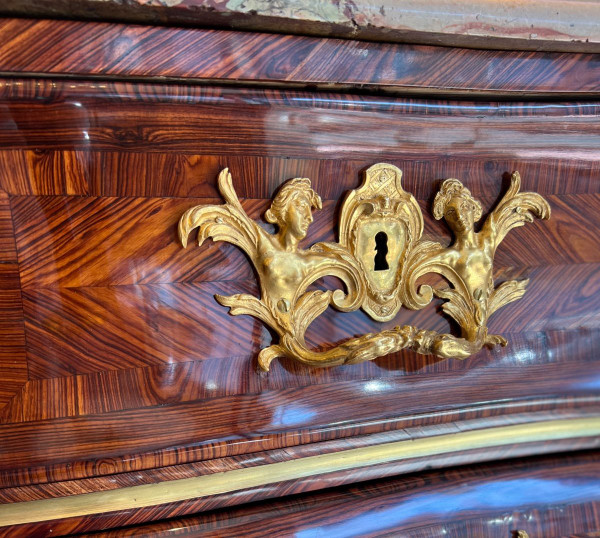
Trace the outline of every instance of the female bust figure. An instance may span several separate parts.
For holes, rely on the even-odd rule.
[[[482,216],[482,205],[473,198],[469,190],[457,179],[446,179],[434,200],[433,215],[438,220],[444,217],[455,237],[453,244],[434,255],[436,264],[449,269],[441,273],[453,284],[454,289],[436,290],[436,295],[451,301],[443,306],[444,310],[458,321],[461,326],[463,338],[458,339],[449,335],[438,338],[435,353],[442,356],[467,356],[486,343],[502,343],[502,340],[487,335],[488,301],[494,289],[492,269],[495,246],[495,238],[486,225],[479,234],[474,231],[474,225]]]
[[[261,274],[261,282],[264,294],[284,313],[290,309],[294,294],[303,280],[324,257],[306,250],[299,249],[299,244],[306,236],[310,225],[313,221],[312,208],[321,209],[322,203],[320,196],[313,190],[309,178],[295,178],[285,183],[275,197],[270,207],[265,214],[265,220],[278,226],[276,234],[269,234],[265,232],[259,234],[257,269]]]
[[[454,270],[464,283],[470,296],[478,305],[479,314],[485,319],[485,304],[489,294],[493,289],[492,267],[495,248],[495,242],[493,236],[486,227],[479,233],[474,232],[474,224],[482,217],[482,208],[480,203],[473,198],[469,190],[459,181],[455,179],[447,179],[443,184],[434,201],[433,214],[437,220],[444,218],[455,235],[455,242],[441,253],[442,260]],[[481,318],[478,323],[485,322]]]
[[[320,196],[313,190],[309,178],[297,178],[289,181],[279,190],[270,207],[265,214],[265,218],[269,223],[276,224],[279,229],[276,237],[280,247],[287,252],[296,252],[300,241],[306,237],[308,228],[313,221],[312,208],[322,209],[322,202]]]

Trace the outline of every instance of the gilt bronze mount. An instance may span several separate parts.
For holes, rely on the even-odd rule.
[[[433,354],[439,357],[465,359],[485,346],[506,345],[506,340],[498,335],[488,334],[487,319],[501,307],[523,296],[528,280],[508,280],[495,288],[493,278],[493,261],[496,248],[511,229],[532,221],[534,217],[548,220],[551,207],[538,193],[520,192],[521,179],[518,172],[513,173],[508,191],[477,233],[473,227],[482,215],[482,206],[457,179],[445,179],[434,200],[433,214],[436,219],[444,218],[454,234],[454,242],[448,247],[422,238],[423,218],[417,202],[401,185],[402,171],[393,165],[378,163],[366,170],[363,184],[346,196],[341,209],[339,227],[339,243],[318,243],[306,250],[298,247],[312,222],[312,209],[321,209],[322,201],[307,178],[290,179],[280,188],[264,218],[277,227],[276,233],[270,233],[246,215],[236,195],[228,168],[221,171],[217,182],[226,204],[197,206],[185,212],[179,222],[179,237],[184,248],[192,230],[197,228],[199,246],[208,238],[231,243],[243,250],[251,260],[259,277],[260,298],[246,294],[215,297],[219,303],[229,307],[232,315],[249,314],[259,319],[277,333],[280,342],[261,350],[258,359],[260,367],[267,371],[275,358],[288,357],[306,364],[322,367],[366,361],[406,348],[421,354]],[[410,309],[422,309],[430,303],[434,296],[445,299],[442,309],[460,325],[462,335],[443,334],[409,325],[353,338],[322,352],[308,349],[304,336],[309,325],[331,305],[344,313],[362,308],[375,321],[391,320],[403,305]],[[342,280],[346,289],[306,291],[312,283],[329,274]],[[438,273],[452,286],[437,288],[418,284],[418,279],[428,273]]]

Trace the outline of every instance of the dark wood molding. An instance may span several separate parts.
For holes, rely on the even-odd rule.
[[[263,86],[344,91],[378,92],[426,95],[481,95],[490,98],[506,98],[554,96],[597,97],[600,90],[600,56],[596,53],[554,53],[550,52],[477,50],[417,45],[363,42],[338,39],[215,30],[136,26],[118,24],[52,20],[0,19],[0,73],[4,76],[31,76],[93,78],[104,80],[131,79],[151,81]]]
[[[583,2],[575,0],[526,2],[505,4],[480,0],[433,0],[417,3],[405,0],[381,0],[374,2],[363,0],[283,0],[274,3],[251,0],[235,3],[224,0],[133,0],[126,2],[118,0],[80,0],[74,3],[67,0],[13,0],[0,7],[0,13],[11,16],[111,21],[159,25],[224,28],[238,30],[335,37],[366,40],[487,49],[582,52],[599,51],[600,37],[598,30],[600,11],[594,2]]]

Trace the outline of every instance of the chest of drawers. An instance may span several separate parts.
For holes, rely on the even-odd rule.
[[[8,18],[0,23],[0,502],[0,522],[8,532],[53,535],[132,525],[407,473],[465,465],[598,447],[598,397],[600,222],[598,59],[597,54],[488,51],[264,34]],[[343,195],[359,187],[363,170],[381,161],[403,169],[402,187],[416,198],[424,219],[424,237],[448,246],[451,231],[432,215],[432,203],[443,179],[458,178],[482,204],[485,217],[507,190],[510,172],[520,171],[523,190],[540,193],[550,204],[552,217],[512,231],[497,251],[494,264],[495,282],[529,278],[528,293],[490,318],[489,330],[508,339],[507,347],[485,348],[465,360],[445,359],[404,349],[364,363],[319,369],[282,358],[265,373],[256,363],[260,350],[276,342],[276,336],[252,316],[232,317],[212,296],[260,292],[250,261],[233,245],[208,241],[201,247],[182,248],[176,233],[178,220],[192,205],[224,203],[216,185],[219,172],[227,166],[245,213],[259,222],[280,186],[289,178],[310,178],[323,206],[314,213],[306,244],[335,240]],[[350,338],[406,324],[456,335],[454,321],[440,314],[441,298],[419,311],[401,309],[392,321],[376,322],[363,311],[344,312],[328,309],[308,328],[306,345],[321,351]],[[591,451],[564,464],[579,466],[572,476],[591,477],[599,468]],[[554,503],[577,507],[581,499],[566,494]],[[535,479],[543,480],[550,458],[536,465]],[[505,519],[497,532],[517,530]],[[580,529],[594,529],[593,515]],[[545,505],[541,495],[531,506]]]

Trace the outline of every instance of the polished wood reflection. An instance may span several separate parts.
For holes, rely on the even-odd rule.
[[[597,416],[599,411],[597,360],[600,350],[600,317],[597,306],[600,275],[600,137],[598,130],[600,104],[571,96],[597,91],[597,56],[475,51],[369,44],[370,63],[353,57],[357,43],[212,31],[21,20],[0,23],[0,103],[0,500],[11,502],[96,491],[284,460],[290,457],[473,430]],[[525,190],[541,192],[552,206],[552,220],[518,229],[506,238],[497,256],[497,280],[531,278],[527,295],[490,320],[490,330],[507,336],[511,345],[459,361],[441,360],[404,351],[363,364],[319,371],[283,360],[267,375],[256,371],[256,355],[273,337],[257,320],[243,316],[234,321],[212,295],[259,291],[247,259],[231,245],[209,243],[203,249],[179,247],[175,226],[182,211],[196,204],[220,202],[215,182],[219,169],[229,166],[245,210],[253,219],[261,216],[278,186],[291,177],[309,177],[325,202],[310,230],[309,242],[334,240],[341,197],[359,184],[361,169],[386,160],[404,170],[403,186],[417,197],[425,218],[425,236],[448,242],[446,225],[430,218],[430,204],[442,178],[457,177],[490,209],[505,187],[508,173],[519,169]],[[460,453],[444,458],[315,479],[200,502],[100,518],[89,525],[125,525],[361,480],[483,460],[590,448],[592,441],[574,438]],[[327,312],[310,327],[306,341],[315,347],[406,322],[446,332],[454,329],[433,304],[419,312],[403,310],[393,322],[378,325],[362,313]],[[437,99],[347,92],[360,85],[435,92]],[[206,532],[239,532],[240,527],[216,524],[212,513],[193,525]],[[373,493],[394,506],[413,501],[397,488],[381,492],[374,486]],[[201,63],[169,52],[183,43],[206,52]],[[450,92],[491,92],[488,100],[438,98]],[[477,472],[465,470],[421,479],[443,489],[443,479]],[[488,509],[473,514],[476,530],[497,513]],[[508,101],[495,98],[538,91],[536,99]],[[328,92],[300,87],[338,81]],[[295,512],[279,502],[290,526],[297,523]],[[545,93],[570,94],[572,100],[544,100]],[[249,533],[265,524],[253,511],[256,525],[247,519]],[[314,515],[324,528],[342,523]],[[356,490],[344,498],[358,512]],[[27,49],[38,38],[43,55]],[[192,79],[214,82],[211,86],[185,84]],[[240,87],[240,80],[251,80],[263,87]],[[563,470],[582,471],[574,459]],[[152,47],[142,51],[143,40],[156,38]],[[507,465],[499,475],[515,476]],[[300,502],[309,512],[312,500]]]
[[[464,166],[473,161],[496,162],[501,176],[506,171],[503,162],[540,161],[561,159],[567,168],[597,166],[596,154],[598,146],[597,122],[599,106],[596,102],[556,103],[533,102],[513,103],[426,100],[344,94],[235,88],[110,82],[52,81],[41,79],[5,79],[0,81],[0,97],[4,102],[0,115],[0,142],[4,149],[133,151],[150,153],[161,152],[231,156],[247,155],[304,159],[359,159],[367,162],[413,160],[429,162],[462,160]],[[563,167],[557,164],[541,181],[556,185],[555,171]],[[268,190],[280,184],[281,179],[275,179],[276,184],[260,184]],[[404,187],[417,196],[422,197],[408,182]],[[518,165],[522,177],[527,177],[525,167]],[[532,190],[543,193],[536,185]]]
[[[103,472],[125,471],[117,456],[128,454],[138,467],[151,468],[157,460],[136,453],[173,454],[188,461],[207,456],[207,442],[223,454],[252,452],[258,441],[263,449],[383,430],[414,415],[421,422],[442,421],[449,408],[470,408],[482,421],[489,420],[490,407],[530,409],[534,415],[546,407],[588,407],[596,396],[593,361],[598,352],[599,321],[595,297],[599,282],[600,238],[588,230],[600,227],[600,184],[593,178],[599,172],[594,131],[599,109],[593,104],[474,103],[305,94],[295,92],[34,80],[6,80],[1,84],[4,97],[0,185],[8,193],[4,200],[8,261],[14,260],[11,292],[23,302],[14,308],[27,342],[27,370],[8,388],[2,417],[0,467],[7,481],[40,481],[60,474],[61,462],[80,459],[81,465],[62,466],[63,477],[99,474],[84,462],[104,458]],[[509,348],[483,352],[463,362],[414,356],[406,351],[366,364],[320,371],[283,362],[267,376],[256,373],[255,356],[272,336],[251,317],[232,318],[213,300],[214,293],[258,292],[246,257],[230,245],[210,244],[204,249],[178,247],[175,224],[183,209],[198,203],[218,203],[215,172],[226,163],[233,171],[246,211],[259,219],[275,189],[287,178],[307,175],[326,200],[311,229],[310,241],[334,240],[339,197],[359,183],[359,171],[373,159],[376,144],[378,159],[388,159],[405,169],[405,187],[416,195],[424,212],[426,235],[437,240],[447,235],[444,224],[430,218],[429,203],[442,177],[459,177],[489,209],[502,189],[502,175],[518,167],[526,189],[544,193],[553,208],[553,218],[542,226],[537,222],[508,236],[498,257],[498,279],[531,277],[530,289],[523,299],[489,321],[491,330],[510,336]],[[342,314],[332,311],[311,326],[307,341],[316,347],[381,328],[361,312]],[[409,322],[445,332],[453,327],[435,312],[436,304],[418,312],[404,311],[389,326]],[[290,429],[303,435],[284,440]],[[519,140],[527,140],[528,148],[517,147]]]

